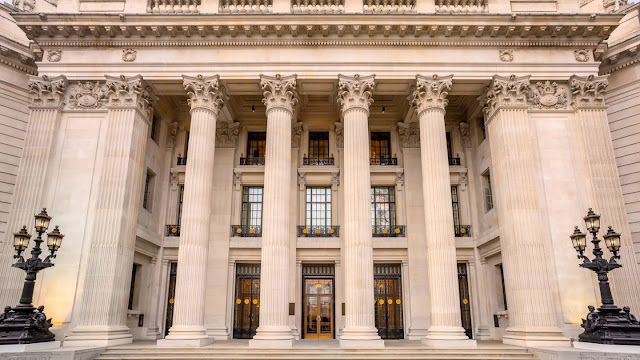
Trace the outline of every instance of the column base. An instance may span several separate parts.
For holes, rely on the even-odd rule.
[[[16,344],[0,345],[0,353],[17,353],[21,352],[34,351],[47,350],[52,349],[59,348],[61,343],[60,341],[49,341],[45,342],[26,344]]]
[[[374,327],[364,327],[360,328],[356,327],[345,327],[340,338],[340,348],[384,348],[384,340],[381,339],[376,328]]]
[[[267,327],[259,326],[255,336],[249,342],[249,347],[256,348],[292,348],[293,344],[293,337],[291,333],[291,328],[288,326],[279,326]]]
[[[506,344],[527,347],[571,347],[571,343],[569,339],[563,336],[562,331],[556,327],[511,327],[506,329],[503,338],[503,343]]]
[[[206,334],[206,328],[199,326],[174,326],[170,328],[169,333],[165,338],[157,341],[157,347],[200,347],[212,344],[215,341]]]
[[[133,339],[128,327],[124,326],[120,327],[87,327],[81,326],[72,329],[69,335],[63,340],[63,347],[105,347],[132,343]]]
[[[428,331],[428,333],[421,341],[422,344],[436,348],[477,348],[477,345],[476,341],[468,338],[463,328],[459,326],[431,326]]]

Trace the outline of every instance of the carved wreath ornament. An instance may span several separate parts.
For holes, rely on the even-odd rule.
[[[62,50],[58,49],[52,49],[47,51],[47,60],[50,62],[59,62],[61,59],[62,54]]]
[[[137,52],[135,49],[126,49],[122,51],[124,52],[123,53],[122,57],[123,61],[128,62],[132,62],[136,60]]]

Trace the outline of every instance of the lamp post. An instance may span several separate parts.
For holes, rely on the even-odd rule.
[[[597,237],[600,227],[600,216],[595,214],[591,207],[584,219],[587,230],[593,237],[591,241],[594,246],[593,252],[594,258],[590,260],[584,253],[586,249],[586,235],[576,226],[574,232],[570,237],[574,247],[578,254],[578,258],[583,260],[581,267],[594,271],[598,278],[602,304],[596,311],[595,307],[590,305],[588,315],[582,321],[583,333],[579,335],[579,341],[586,342],[604,344],[629,345],[640,345],[640,324],[630,312],[629,307],[619,308],[614,304],[608,277],[609,271],[622,267],[623,266],[615,261],[620,259],[619,253],[620,245],[620,235],[609,226],[607,232],[603,237],[606,246],[613,255],[609,260],[603,258],[604,252],[600,245],[601,240]]]
[[[13,344],[27,344],[54,341],[55,335],[48,329],[52,326],[51,319],[47,319],[43,311],[45,306],[40,306],[36,309],[32,304],[33,295],[36,276],[39,271],[54,265],[50,260],[56,257],[56,252],[60,247],[64,235],[60,233],[57,225],[53,231],[47,233],[47,246],[50,253],[44,260],[39,257],[42,253],[41,244],[45,240],[41,237],[48,229],[51,218],[44,209],[40,213],[35,215],[35,229],[38,235],[34,240],[35,244],[31,252],[31,257],[25,260],[21,254],[27,249],[31,237],[25,225],[19,232],[14,234],[14,247],[17,254],[13,256],[18,261],[11,266],[24,270],[26,275],[22,293],[19,304],[15,307],[6,306],[0,317],[0,345]]]

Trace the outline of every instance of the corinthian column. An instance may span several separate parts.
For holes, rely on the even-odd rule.
[[[152,102],[155,98],[151,89],[145,85],[141,76],[129,77],[116,77],[106,76],[109,97],[102,165],[99,170],[95,204],[92,210],[93,218],[87,221],[91,226],[89,233],[89,244],[86,275],[80,303],[80,311],[75,327],[64,341],[64,346],[108,346],[132,342],[132,337],[126,324],[127,308],[139,211],[144,172],[144,158],[152,111]]]
[[[50,178],[48,173],[48,166],[54,147],[54,140],[57,134],[64,103],[64,93],[67,86],[67,78],[61,75],[54,78],[29,76],[29,84],[31,99],[29,120],[27,126],[24,145],[16,178],[13,199],[9,215],[6,239],[0,243],[0,265],[2,269],[0,277],[0,304],[12,304],[18,301],[22,290],[24,275],[22,271],[10,266],[13,262],[13,232],[25,224],[31,224],[33,220],[33,214],[43,207],[48,206],[48,200],[43,198],[45,181]]]
[[[278,74],[274,77],[261,75],[261,86],[264,96],[263,102],[266,106],[267,124],[267,132],[265,161],[263,223],[261,258],[260,301],[260,322],[255,336],[250,342],[251,347],[275,347],[292,348],[293,338],[289,324],[288,300],[289,296],[290,197],[291,171],[291,134],[293,114],[298,101],[296,89],[296,75],[282,77]]]
[[[380,338],[375,327],[374,310],[373,267],[373,255],[371,229],[371,196],[368,118],[374,84],[374,75],[363,77],[356,75],[352,77],[339,75],[338,100],[342,112],[344,127],[344,220],[342,231],[344,241],[345,309],[345,326],[340,341],[341,347],[384,347],[384,343]]]
[[[495,207],[497,212],[500,229],[500,240],[503,263],[507,301],[509,305],[509,326],[505,331],[503,343],[525,346],[569,346],[569,340],[563,337],[561,331],[557,326],[551,281],[546,271],[537,271],[533,269],[545,269],[549,264],[545,255],[544,240],[540,235],[541,214],[542,210],[536,189],[535,159],[528,121],[526,97],[529,91],[529,76],[516,78],[513,74],[510,78],[495,76],[486,93],[485,119],[491,151],[491,176]]]
[[[640,308],[640,289],[637,285],[637,279],[639,275],[637,262],[634,253],[632,237],[624,206],[624,202],[606,111],[606,106],[604,100],[605,92],[608,85],[607,76],[589,77],[571,76],[570,84],[576,116],[577,126],[580,133],[581,147],[584,153],[584,166],[587,176],[590,205],[598,213],[602,216],[601,222],[602,226],[611,226],[622,235],[620,252],[622,267],[610,273],[612,289],[618,306],[629,306],[637,313]]]
[[[419,119],[422,181],[424,205],[428,284],[431,316],[431,322],[427,335],[421,340],[425,344],[436,347],[475,347],[475,341],[468,339],[461,325],[461,318],[457,271],[454,227],[452,211],[449,168],[444,114],[448,102],[446,98],[452,85],[452,76],[439,77],[435,74],[432,78],[416,75],[416,84],[411,95],[413,106]]]
[[[185,89],[189,98],[191,120],[189,136],[189,157],[186,167],[177,273],[176,284],[176,298],[172,328],[164,341],[159,341],[160,346],[202,346],[214,342],[207,336],[204,321],[207,266],[214,171],[214,159],[216,132],[216,123],[219,111],[223,104],[224,95],[219,84],[219,76],[204,77],[200,74],[196,77],[183,76]]]

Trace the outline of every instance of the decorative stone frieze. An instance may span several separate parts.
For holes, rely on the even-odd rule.
[[[391,1],[383,0],[365,0],[364,4],[363,9],[365,13],[410,13],[415,12],[415,0],[389,0]]]
[[[499,50],[499,56],[501,61],[504,62],[512,62],[514,58],[514,54],[513,50],[507,49],[505,50]]]
[[[58,49],[52,49],[47,51],[47,60],[50,62],[59,62],[61,59],[62,54],[62,50]]]
[[[568,98],[568,93],[566,85],[548,81],[542,82],[537,82],[535,85],[530,87],[530,91],[528,97],[531,108],[536,109],[565,109],[569,101]]]
[[[148,0],[147,7],[147,13],[197,13],[199,12],[198,8],[201,2],[200,0],[173,0],[169,1],[163,0]]]
[[[336,122],[335,124],[335,128],[336,144],[338,148],[344,148],[344,124],[341,122]]]
[[[435,11],[438,13],[484,13],[488,11],[487,0],[456,0],[452,1],[448,0],[436,0]]]
[[[416,122],[407,123],[403,122],[398,122],[398,132],[400,136],[400,144],[402,148],[420,148],[420,133],[419,124]]]
[[[168,127],[168,131],[167,148],[172,150],[175,149],[176,144],[176,140],[179,127],[178,123],[174,121],[174,122],[170,123]]]
[[[460,133],[463,141],[463,145],[465,149],[471,148],[472,146],[470,131],[470,126],[468,123],[464,122],[460,122],[459,127]]]
[[[188,96],[188,103],[192,110],[196,108],[203,108],[213,112],[217,115],[220,109],[223,107],[226,96],[224,93],[224,87],[220,84],[218,75],[208,76],[198,75],[194,77],[183,75],[183,84]]]
[[[126,62],[132,62],[136,60],[137,55],[137,51],[134,49],[126,49],[124,50],[123,51],[122,60]]]
[[[127,77],[123,75],[116,77],[105,75],[106,80],[106,86],[109,97],[108,106],[115,107],[124,107],[133,106],[144,113],[150,115],[152,108],[152,102],[157,99],[152,88],[144,83],[142,76]]]
[[[583,49],[579,49],[574,51],[574,54],[576,61],[581,62],[585,62],[589,61],[590,57],[589,54],[589,50]]]
[[[68,95],[68,107],[71,109],[104,109],[109,100],[106,85],[105,83],[96,81],[94,82],[86,81],[88,82],[81,82],[73,83],[69,86]]]
[[[68,83],[67,78],[63,75],[56,76],[51,78],[46,75],[39,77],[30,75],[28,81],[29,93],[31,96],[31,107],[62,107],[64,100],[64,94]]]
[[[245,0],[241,1],[235,0],[220,0],[220,12],[227,13],[271,13],[273,6],[273,0]]]
[[[527,107],[527,98],[530,88],[530,76],[517,77],[513,75],[506,77],[495,75],[486,90],[484,111],[487,118],[490,118],[497,109],[501,107]]]
[[[569,84],[573,97],[572,105],[574,108],[583,107],[601,107],[605,106],[605,101],[604,97],[606,93],[606,89],[608,85],[607,75],[601,76],[597,76],[591,75],[584,77],[574,75],[570,77]]]
[[[292,11],[295,13],[344,13],[344,0],[292,0]]]
[[[410,97],[412,106],[413,106],[418,116],[426,110],[433,108],[438,108],[444,111],[448,103],[447,95],[452,85],[452,75],[441,77],[434,75],[431,77],[427,77],[420,75],[416,75],[416,84],[412,89]]]
[[[296,81],[297,75],[291,75],[283,77],[279,74],[276,74],[275,77],[263,75],[260,75],[261,80],[260,85],[263,91],[263,102],[266,107],[266,113],[268,114],[270,110],[277,108],[282,108],[293,114],[296,108],[298,101],[298,96],[296,86]]]
[[[13,0],[12,5],[26,12],[31,12],[34,10],[35,6],[35,0]]]
[[[217,125],[216,136],[216,146],[220,148],[234,148],[237,143],[241,128],[241,123],[237,122],[218,121]]]
[[[357,108],[362,109],[369,113],[369,105],[373,102],[372,93],[375,82],[375,75],[371,75],[362,77],[358,74],[356,74],[352,77],[339,74],[339,79],[337,101],[341,109],[343,114],[352,109]]]
[[[298,122],[292,125],[291,134],[291,147],[294,148],[299,148],[300,146],[303,130],[303,124],[302,122]]]

